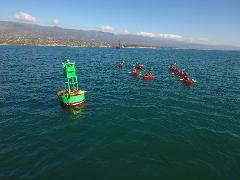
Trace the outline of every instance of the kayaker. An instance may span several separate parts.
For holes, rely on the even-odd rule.
[[[184,72],[182,75],[182,78],[187,79],[187,73]]]
[[[132,73],[133,72],[137,72],[136,69],[133,69]]]
[[[124,65],[124,63],[122,62],[118,62],[116,65],[117,67],[122,68]]]
[[[174,69],[172,70],[176,69],[176,64],[172,64],[171,66],[170,64],[170,69]]]
[[[148,76],[152,74],[150,71],[148,71],[145,76]]]

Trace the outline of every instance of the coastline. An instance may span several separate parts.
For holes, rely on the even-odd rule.
[[[1,43],[0,46],[27,46],[44,47],[64,47],[81,48],[116,48],[116,47],[111,45],[107,46],[101,45],[99,46],[95,45],[83,45],[79,46],[71,45],[61,44],[63,45],[51,44],[46,45],[40,44],[13,44]],[[207,51],[236,51],[236,52],[240,51],[240,49],[209,49],[187,48],[169,47],[163,47],[145,46],[139,46],[135,45],[137,46],[127,46],[120,49],[163,49],[180,50],[190,50]]]

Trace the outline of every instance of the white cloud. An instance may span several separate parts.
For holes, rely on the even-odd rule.
[[[54,18],[53,20],[52,18],[51,25],[56,26],[58,26],[60,24],[60,20],[56,18]]]
[[[173,39],[182,40],[183,38],[183,36],[176,34],[158,34],[158,38],[159,37],[167,39]]]
[[[21,21],[31,23],[36,23],[36,17],[33,16],[24,12],[19,12],[19,13],[15,15],[15,19],[19,21]]]
[[[147,37],[163,39],[172,40],[182,41],[194,43],[207,43],[209,42],[209,38],[205,37],[199,37],[201,38],[193,37],[183,36],[178,34],[164,33],[160,33],[144,32],[138,32],[133,34],[137,35]]]
[[[114,31],[114,28],[111,26],[107,25],[103,25],[101,26],[97,26],[98,29],[102,31]]]
[[[149,32],[137,32],[136,34],[140,36],[149,37],[156,37],[153,33]]]
[[[160,33],[144,32],[137,32],[136,34],[140,36],[149,37],[155,38],[168,39],[179,40],[183,40],[184,38],[183,36],[176,34],[164,34]]]

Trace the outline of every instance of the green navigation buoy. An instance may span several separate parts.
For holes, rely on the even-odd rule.
[[[67,62],[63,63],[63,69],[65,81],[65,89],[63,90],[58,91],[57,94],[59,98],[61,105],[66,106],[74,106],[79,105],[85,102],[85,95],[86,91],[78,89],[78,82],[76,72],[76,67],[74,62],[70,62],[70,60],[67,60]]]

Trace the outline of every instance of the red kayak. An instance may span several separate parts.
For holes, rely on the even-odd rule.
[[[184,79],[180,79],[181,81],[187,85],[192,85],[193,84],[193,80],[186,78],[182,78]]]
[[[188,74],[184,72],[178,69],[177,69],[175,65],[171,65],[169,69],[172,73],[173,73],[178,77],[179,77],[182,82],[187,85],[191,86],[192,84],[197,82],[197,81],[193,79],[189,79],[188,75],[186,75]]]
[[[176,73],[176,76],[180,77],[182,79],[187,79],[188,78],[186,73],[181,72],[177,72],[179,73]]]
[[[139,64],[136,64],[135,67],[136,69],[143,70],[144,68],[144,66]]]
[[[121,68],[125,65],[123,63],[119,63],[115,65],[119,68]]]
[[[140,74],[136,71],[133,71],[130,73],[134,76],[138,76]]]
[[[175,67],[171,67],[169,68],[171,72],[175,73],[175,72],[179,70]]]
[[[146,75],[144,76],[144,80],[148,80],[153,78],[153,75],[151,74]]]
[[[183,72],[175,67],[170,67],[170,71],[174,73],[174,74],[182,79],[187,78],[187,74]]]

